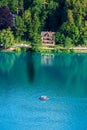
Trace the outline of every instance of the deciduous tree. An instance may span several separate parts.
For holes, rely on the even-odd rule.
[[[5,7],[1,7],[0,10],[0,29],[4,29],[10,27],[12,27],[13,23],[13,16],[9,9],[10,8],[8,8],[4,6]]]

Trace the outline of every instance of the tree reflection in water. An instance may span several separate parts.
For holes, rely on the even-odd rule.
[[[16,55],[14,53],[10,53],[6,52],[8,53],[3,52],[5,53],[0,53],[0,73],[9,73],[9,72],[12,68],[14,64],[15,60],[16,56],[15,58]]]
[[[57,54],[59,55],[55,55],[53,66],[45,66],[45,70],[47,75],[48,80],[53,82],[54,86],[56,85],[56,86],[60,87],[61,90],[67,92],[71,95],[71,94],[83,96],[85,95],[87,96],[87,68],[87,54]]]
[[[35,67],[34,66],[33,55],[31,51],[28,55],[27,65],[27,69],[28,79],[30,83],[33,83],[35,74]]]

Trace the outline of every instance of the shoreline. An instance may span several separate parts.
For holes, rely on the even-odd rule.
[[[38,47],[34,47],[34,49],[31,45],[25,44],[21,43],[23,44],[16,44],[12,47],[5,49],[1,48],[3,49],[0,49],[0,52],[14,52],[12,51],[17,52],[25,52],[29,51],[36,52],[51,52],[64,53],[64,52],[68,53],[72,52],[75,53],[73,52],[78,53],[87,53],[87,47],[78,46],[74,47],[69,47],[71,48],[67,47],[69,48],[65,47],[51,46],[41,46],[37,48]]]

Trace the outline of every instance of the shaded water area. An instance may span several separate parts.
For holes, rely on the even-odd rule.
[[[1,52],[0,55],[0,130],[87,130],[87,54],[57,54],[35,53],[5,53]],[[40,102],[39,97],[43,95],[47,95],[50,99],[47,101],[41,101]]]

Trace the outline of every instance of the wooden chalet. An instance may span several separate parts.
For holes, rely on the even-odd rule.
[[[42,33],[41,31],[41,36],[42,44],[47,45],[54,45],[55,43],[55,39],[54,41],[53,36],[55,36],[55,32],[50,32],[52,31],[48,32],[50,31],[43,31]]]

